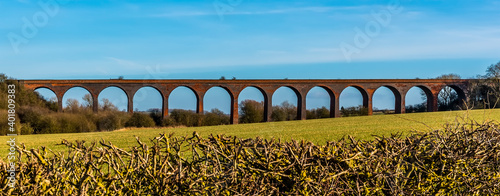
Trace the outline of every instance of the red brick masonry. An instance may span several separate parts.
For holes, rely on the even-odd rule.
[[[267,121],[270,121],[272,106],[272,97],[274,92],[279,88],[285,86],[291,88],[296,94],[298,98],[298,110],[297,119],[306,119],[306,94],[314,87],[321,87],[327,91],[330,95],[331,99],[330,109],[331,113],[331,117],[340,117],[339,100],[339,96],[344,89],[351,86],[357,88],[363,96],[363,105],[369,109],[369,114],[373,114],[372,103],[373,94],[379,87],[387,87],[393,92],[396,100],[395,105],[395,109],[396,113],[405,113],[405,97],[407,92],[413,87],[419,87],[426,93],[428,102],[428,112],[437,111],[438,97],[439,92],[446,86],[453,88],[459,95],[460,99],[465,100],[469,85],[471,80],[415,79],[387,79],[341,80],[120,80],[114,79],[112,80],[19,80],[20,84],[29,89],[35,90],[39,88],[47,88],[53,91],[57,95],[59,111],[62,111],[62,99],[66,91],[73,87],[81,87],[87,89],[93,97],[93,109],[96,113],[98,109],[98,97],[100,92],[107,87],[117,87],[121,89],[126,93],[128,100],[128,111],[133,113],[133,98],[135,93],[142,87],[152,87],[158,90],[163,98],[163,104],[162,108],[164,118],[168,113],[168,98],[171,92],[176,88],[182,86],[189,88],[194,92],[197,98],[197,112],[203,113],[203,98],[206,92],[212,87],[221,87],[228,91],[231,98],[231,124],[238,124],[238,97],[241,91],[247,87],[254,87],[260,90],[264,97],[265,111],[264,115]]]

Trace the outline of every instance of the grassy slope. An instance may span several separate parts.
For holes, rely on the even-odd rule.
[[[395,133],[401,132],[407,134],[417,131],[428,131],[432,129],[441,129],[445,123],[454,123],[457,118],[464,117],[468,114],[464,111],[459,111],[455,112],[441,112],[412,114],[390,115],[381,115],[343,118],[312,120],[264,123],[232,125],[205,127],[179,128],[159,128],[155,129],[149,128],[126,129],[110,132],[101,132],[66,134],[34,135],[25,135],[17,137],[17,143],[24,143],[29,148],[44,146],[54,150],[58,150],[65,149],[61,146],[56,146],[62,139],[66,139],[70,141],[78,140],[95,141],[102,139],[112,142],[115,146],[124,147],[131,146],[136,144],[134,136],[138,136],[144,140],[158,136],[158,133],[174,133],[178,136],[189,135],[194,131],[198,132],[202,136],[207,136],[211,134],[218,134],[235,135],[242,138],[259,137],[269,138],[273,137],[287,140],[292,139],[303,140],[308,140],[320,144],[333,140],[339,139],[347,135],[351,135],[358,139],[369,139],[374,137],[371,135],[382,135],[386,136]],[[475,110],[467,113],[475,120],[481,122],[485,120],[500,120],[500,110]],[[8,152],[6,145],[0,145],[0,157],[6,157]],[[8,141],[7,136],[1,136],[0,141]]]

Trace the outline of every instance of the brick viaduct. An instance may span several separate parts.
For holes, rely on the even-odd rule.
[[[367,108],[370,116],[373,112],[372,105],[373,95],[378,88],[382,87],[386,87],[392,91],[395,97],[395,113],[405,113],[405,97],[408,91],[413,87],[418,87],[424,91],[427,96],[427,107],[429,112],[437,111],[438,105],[438,94],[444,87],[448,86],[454,89],[458,94],[460,99],[465,100],[470,80],[417,79],[371,79],[369,80],[19,80],[20,84],[29,89],[35,90],[39,88],[45,88],[49,89],[55,93],[57,97],[59,111],[62,111],[64,94],[72,87],[82,87],[89,91],[93,99],[93,108],[94,112],[98,112],[98,97],[101,91],[108,87],[117,87],[123,90],[127,96],[128,102],[128,111],[133,113],[133,97],[138,90],[143,87],[152,87],[159,91],[163,99],[163,104],[162,109],[164,117],[168,115],[168,99],[170,94],[175,88],[183,86],[192,90],[197,98],[197,113],[203,113],[203,99],[206,92],[213,87],[221,87],[227,91],[231,98],[231,111],[230,118],[232,124],[238,124],[238,97],[241,91],[248,87],[255,87],[263,94],[265,110],[264,115],[265,121],[270,121],[271,117],[273,93],[280,87],[288,87],[296,93],[298,102],[297,105],[298,110],[297,119],[306,119],[306,94],[314,87],[320,87],[326,90],[330,96],[330,113],[331,117],[340,117],[339,100],[340,95],[345,88],[350,87],[354,87],[360,91],[363,97],[363,106]]]

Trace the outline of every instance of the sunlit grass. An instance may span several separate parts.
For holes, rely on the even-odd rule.
[[[109,132],[76,133],[66,134],[54,134],[26,135],[18,136],[16,140],[18,145],[23,143],[29,148],[35,148],[41,146],[45,146],[56,151],[64,150],[66,147],[58,145],[64,139],[69,141],[82,140],[89,142],[98,141],[102,139],[112,142],[116,146],[123,148],[129,147],[137,144],[134,136],[138,136],[144,141],[149,141],[149,139],[158,136],[159,133],[173,133],[178,136],[190,135],[195,131],[200,135],[205,137],[211,134],[222,134],[244,138],[260,137],[267,138],[279,138],[283,140],[290,140],[290,139],[311,141],[317,144],[323,144],[327,141],[337,140],[345,136],[350,135],[358,139],[372,139],[374,135],[383,136],[387,136],[393,133],[402,133],[405,135],[413,133],[417,131],[424,132],[437,129],[441,129],[445,124],[457,122],[456,120],[469,115],[471,119],[481,122],[487,120],[500,120],[500,109],[495,110],[483,110],[444,112],[405,114],[395,115],[382,115],[328,119],[297,121],[278,122],[200,127],[158,128],[135,128],[125,129]],[[0,147],[0,157],[5,158],[8,153],[7,145],[8,137],[1,136],[0,141],[6,141]]]

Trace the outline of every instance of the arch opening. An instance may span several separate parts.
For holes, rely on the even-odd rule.
[[[442,88],[438,95],[438,111],[443,111],[460,110],[464,108],[464,105],[466,100],[465,93],[459,87],[451,85],[452,86],[446,86]]]
[[[264,94],[262,90],[256,87],[251,86],[243,89],[240,93],[238,97],[240,101],[239,105],[239,123],[256,123],[265,121],[265,99]]]
[[[217,125],[230,124],[231,106],[232,99],[231,95],[228,90],[222,87],[211,87],[205,94],[203,98],[203,109],[204,111],[203,124],[208,126]]]
[[[339,97],[340,111],[342,117],[355,116],[361,116],[368,115],[368,96],[366,92],[363,88],[356,86],[349,86],[343,90]]]
[[[381,114],[392,114],[396,113],[396,109],[398,104],[397,97],[400,96],[396,89],[394,89],[391,87],[386,86],[382,86],[375,91],[372,98],[373,102],[373,113],[374,115]]]
[[[147,120],[148,118],[144,116],[141,117],[141,114],[134,114],[131,119],[126,126],[148,127],[156,125],[157,126],[163,126],[163,96],[160,90],[156,88],[150,86],[146,86],[137,90],[134,94],[132,100],[132,104],[133,112],[141,113],[149,116],[150,120]]]
[[[299,116],[298,110],[299,100],[300,96],[297,90],[290,87],[284,86],[279,88],[273,93],[272,98],[272,108],[271,121],[279,121],[294,120],[298,119],[298,114]]]
[[[174,111],[180,110],[187,111],[194,113],[196,112],[198,98],[195,92],[191,88],[184,86],[180,86],[176,88],[170,93],[168,100],[169,110],[169,114]]]
[[[331,112],[332,104],[334,104],[332,97],[334,98],[333,93],[324,88],[325,87],[316,86],[309,90],[309,91],[306,96],[306,119],[313,119],[328,118],[332,116]]]
[[[156,88],[147,86],[148,87],[143,87],[141,88],[137,91],[136,92],[133,97],[133,107],[134,112],[158,113],[161,114],[162,112],[163,101],[163,97],[160,91]]]
[[[65,92],[63,96],[63,103],[62,101],[64,111],[75,112],[80,112],[86,110],[92,110],[93,106],[93,98],[90,92],[86,89],[82,87],[72,87]]]
[[[99,111],[127,111],[128,97],[126,93],[123,89],[113,86],[111,86],[104,89],[99,93],[98,97]]]
[[[432,99],[432,95],[430,91],[427,87],[421,86],[414,86],[406,93],[405,100],[405,107],[406,113],[411,113],[426,112],[430,110],[431,109]]]
[[[58,109],[58,100],[57,96],[54,91],[53,91],[50,89],[45,87],[41,87],[34,90],[34,91],[38,96],[41,100],[43,100],[45,104],[49,109],[53,111],[57,111]]]
[[[171,92],[168,98],[168,104],[169,108],[168,113],[168,125],[175,125],[173,126],[182,125],[191,127],[194,126],[201,126],[202,121],[201,116],[203,115],[198,114],[198,102],[199,98],[195,91],[189,87],[185,86],[178,86]]]

